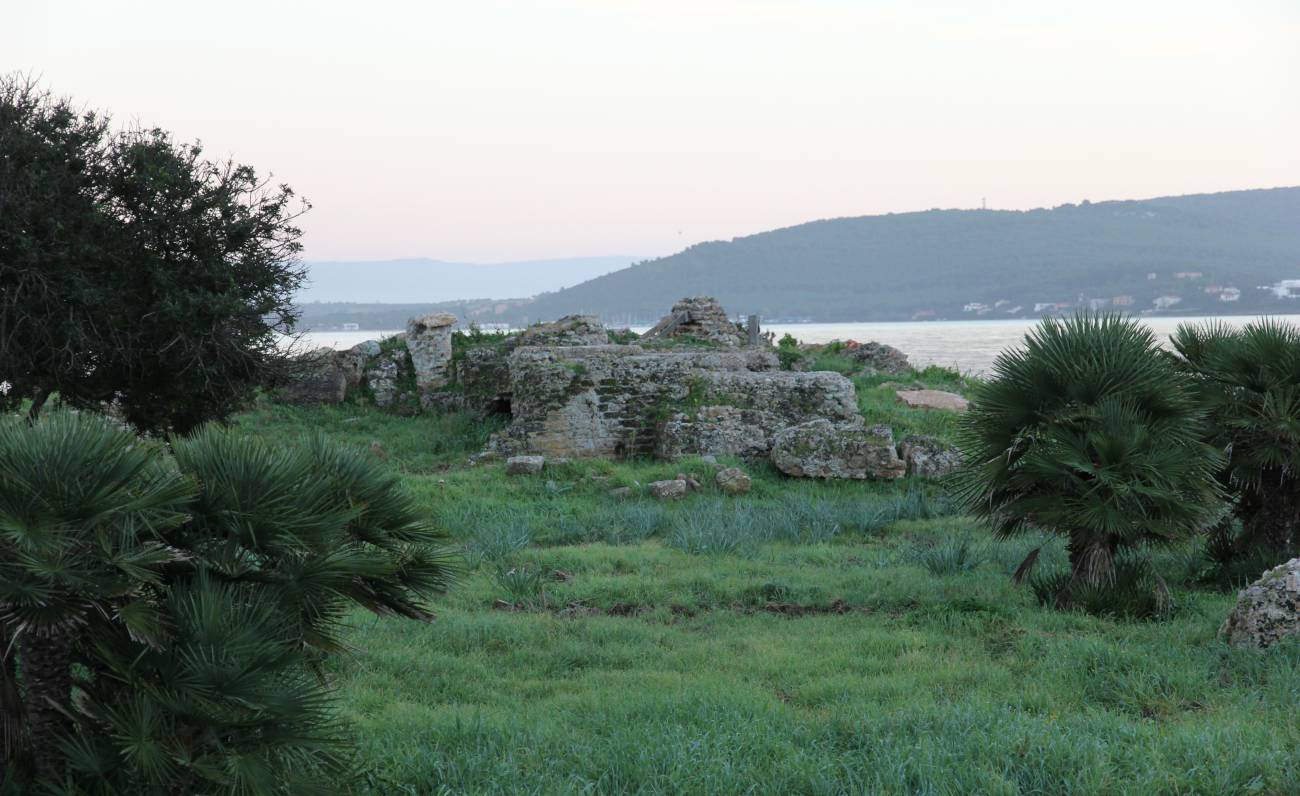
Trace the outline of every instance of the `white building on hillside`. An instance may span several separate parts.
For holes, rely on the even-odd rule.
[[[1282,298],[1300,298],[1300,279],[1290,279],[1288,280],[1282,280],[1270,286],[1261,286],[1260,289],[1269,291],[1273,293],[1275,297]]]

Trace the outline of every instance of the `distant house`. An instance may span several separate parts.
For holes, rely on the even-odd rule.
[[[1223,302],[1234,302],[1239,300],[1241,294],[1240,290],[1234,287],[1225,287],[1219,294],[1219,300]]]
[[[1148,281],[1153,281],[1157,279],[1158,275],[1156,272],[1148,272],[1147,277]]]
[[[1260,289],[1270,291],[1278,298],[1300,298],[1300,279],[1291,279],[1289,280],[1282,280],[1270,286],[1261,286]]]
[[[1038,302],[1034,304],[1033,313],[1041,313],[1045,311],[1055,309],[1058,305],[1054,302]]]
[[[1005,299],[1000,299],[995,302],[993,306],[994,309],[1000,309],[1010,304],[1010,301]]]
[[[1209,285],[1204,288],[1204,292],[1211,295],[1223,293],[1223,286],[1217,285]]]
[[[968,313],[973,312],[981,314],[988,312],[990,308],[986,304],[977,302],[967,303],[963,308],[963,311]]]
[[[359,331],[359,323],[342,323],[342,331]]]
[[[1111,299],[1107,298],[1094,298],[1086,300],[1089,308],[1094,311],[1099,310],[1107,306],[1111,303]]]
[[[1198,280],[1202,278],[1203,274],[1202,272],[1196,272],[1189,271],[1185,272],[1176,272],[1174,275],[1176,279],[1183,279]]]
[[[1020,313],[1023,309],[1023,305],[1016,305],[1016,306],[1005,310],[1006,313],[1013,315]]]
[[[1182,302],[1181,297],[1168,295],[1155,298],[1153,302],[1155,309],[1160,310],[1167,309]]]
[[[1130,295],[1122,295],[1118,296],[1112,297],[1111,302],[1112,305],[1117,307],[1122,306],[1132,306],[1134,303],[1134,297]]]

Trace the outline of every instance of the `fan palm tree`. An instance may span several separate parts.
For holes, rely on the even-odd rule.
[[[1116,555],[1123,551],[1180,540],[1204,526],[1220,511],[1221,499],[1214,475],[1221,459],[1213,448],[1202,441],[1203,415],[1190,380],[1180,373],[1146,328],[1121,316],[1081,314],[1064,320],[1047,319],[1026,337],[1024,349],[1008,351],[995,360],[991,377],[975,390],[974,405],[964,418],[960,441],[967,463],[959,487],[970,512],[991,522],[999,536],[1009,537],[1031,529],[1045,529],[1066,537],[1071,572],[1055,598],[1058,605],[1070,604],[1070,590],[1079,584],[1104,585],[1114,576]],[[1017,580],[1025,576],[1035,564],[1038,551],[1032,552],[1017,572]]]
[[[454,572],[443,532],[400,487],[398,478],[362,454],[315,439],[280,448],[213,427],[172,442],[173,455],[89,415],[54,412],[31,426],[14,420],[0,425],[0,632],[6,634],[0,700],[7,744],[2,762],[22,761],[33,785],[51,792],[317,794],[346,791],[351,770],[346,739],[321,664],[328,653],[343,648],[342,623],[356,605],[378,613],[421,619],[433,618],[426,599],[446,588]]]
[[[161,538],[180,555],[164,568],[165,586],[155,601],[168,632],[162,646],[149,648],[112,625],[97,628],[95,653],[105,675],[86,685],[78,708],[94,728],[64,747],[73,772],[84,781],[112,781],[120,789],[266,794],[346,792],[349,779],[347,744],[321,664],[327,654],[344,648],[341,633],[346,616],[357,606],[385,615],[431,620],[427,598],[446,589],[453,573],[446,535],[400,487],[398,476],[376,466],[372,458],[313,437],[298,445],[274,446],[214,426],[172,442],[175,465],[198,486],[185,523],[166,528]]]
[[[1243,527],[1239,538],[1228,540],[1230,552],[1240,555],[1258,550],[1277,558],[1300,549],[1300,328],[1274,319],[1263,319],[1236,331],[1219,322],[1180,326],[1171,340],[1183,367],[1195,379],[1209,412],[1208,441],[1226,453],[1221,478],[1235,497],[1234,510]],[[1227,533],[1226,524],[1219,532]]]
[[[220,580],[255,583],[276,596],[288,614],[298,618],[301,647],[327,652],[343,648],[337,636],[338,623],[355,604],[378,614],[425,620],[433,618],[424,599],[447,589],[455,569],[447,532],[430,522],[428,516],[401,487],[399,477],[364,454],[312,436],[295,446],[271,447],[261,441],[208,426],[188,438],[175,440],[172,447],[180,469],[201,485],[190,522],[167,535],[168,543],[188,551]]]
[[[44,777],[59,777],[58,743],[67,733],[74,650],[92,622],[119,621],[126,633],[147,632],[136,613],[125,609],[177,554],[162,543],[158,534],[180,525],[193,485],[176,471],[159,466],[148,444],[94,416],[60,412],[48,413],[32,425],[11,418],[0,422],[0,653],[5,660],[0,709],[4,744],[0,754],[0,770],[25,746],[36,770]]]

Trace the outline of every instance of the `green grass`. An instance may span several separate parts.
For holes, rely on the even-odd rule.
[[[1030,549],[1046,543],[1040,568],[1063,564],[1060,543],[1042,538],[1000,542],[953,509],[934,485],[794,482],[765,464],[745,463],[755,487],[745,498],[725,497],[711,485],[714,466],[702,461],[549,463],[539,476],[509,478],[499,464],[466,465],[492,429],[464,416],[395,418],[357,406],[302,411],[264,404],[238,421],[249,432],[279,439],[313,430],[362,447],[378,440],[414,495],[453,533],[465,554],[464,572],[428,626],[358,614],[351,619],[351,653],[330,669],[362,755],[366,793],[649,793],[1146,794],[1295,793],[1300,776],[1300,642],[1257,653],[1230,649],[1214,638],[1233,595],[1186,587],[1200,563],[1191,549],[1159,553],[1154,563],[1174,588],[1175,609],[1163,621],[1137,622],[1050,610],[1008,577]],[[864,413],[905,433],[952,434],[953,417],[898,407],[885,377],[857,380]],[[681,472],[694,474],[705,487],[677,504],[607,496],[612,487],[642,485]],[[930,387],[964,389],[952,374],[924,372],[917,379]]]

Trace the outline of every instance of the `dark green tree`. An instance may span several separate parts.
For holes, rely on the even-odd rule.
[[[1048,319],[1026,337],[1024,348],[1006,352],[997,359],[990,378],[976,388],[973,406],[962,422],[961,445],[967,462],[960,487],[969,511],[991,523],[1001,538],[1040,528],[1066,537],[1070,571],[1053,592],[1055,604],[1071,605],[1075,591],[1109,585],[1115,579],[1117,557],[1147,545],[1177,542],[1206,526],[1222,512],[1221,495],[1214,477],[1222,457],[1202,439],[1204,420],[1191,380],[1181,373],[1145,327],[1122,317],[1084,314],[1060,321]],[[1027,575],[1036,560],[1037,550],[1022,565],[1016,577]]]
[[[1197,381],[1201,402],[1208,408],[1207,440],[1226,454],[1220,477],[1233,498],[1233,513],[1240,527],[1226,521],[1215,528],[1209,539],[1209,549],[1217,564],[1252,576],[1300,551],[1300,328],[1274,319],[1264,319],[1235,330],[1219,322],[1180,326],[1171,340],[1185,370]]]
[[[161,130],[130,130],[111,136],[104,117],[79,110],[19,77],[0,78],[0,379],[12,385],[4,404],[14,406],[29,398],[35,415],[51,394],[73,407],[96,407],[109,402],[141,430],[185,432],[210,419],[222,419],[249,399],[255,386],[273,380],[287,364],[277,336],[290,331],[297,316],[291,298],[303,279],[297,218],[304,209],[287,186],[268,184],[248,166],[205,159],[199,144],[181,145]]]

